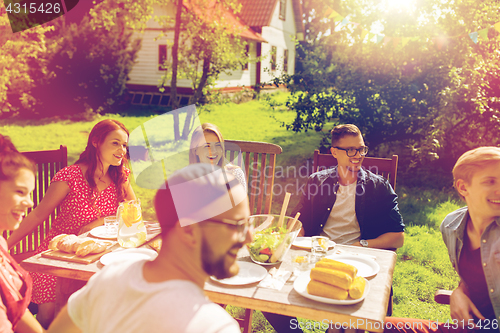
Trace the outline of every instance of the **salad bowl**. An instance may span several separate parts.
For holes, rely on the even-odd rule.
[[[279,226],[280,215],[264,214],[262,215],[253,215],[249,217],[249,221],[254,227],[253,242],[247,245],[250,256],[253,261],[259,264],[266,265],[273,265],[282,261],[298,234],[302,226],[301,222],[297,220],[293,224],[294,218],[284,216],[281,226]]]

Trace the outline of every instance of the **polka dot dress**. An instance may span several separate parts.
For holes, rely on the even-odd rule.
[[[115,184],[113,182],[104,190],[98,193],[94,192],[91,197],[91,189],[80,168],[77,164],[61,169],[54,177],[51,182],[62,181],[68,184],[70,191],[64,200],[60,203],[60,212],[57,217],[52,226],[47,237],[38,248],[37,253],[47,250],[49,242],[56,236],[63,233],[70,234],[77,234],[81,228],[98,218],[104,216],[115,215],[118,207],[117,192]],[[55,296],[56,276],[39,273],[30,273],[33,279],[33,288],[32,301],[38,304],[55,301]],[[127,176],[131,172],[126,168]]]

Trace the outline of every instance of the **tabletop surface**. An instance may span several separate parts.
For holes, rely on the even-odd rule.
[[[365,299],[359,303],[352,305],[331,305],[307,299],[296,292],[293,288],[293,282],[289,280],[280,291],[259,287],[257,283],[241,286],[226,286],[210,279],[206,282],[204,289],[207,295],[213,302],[232,305],[247,308],[315,320],[328,324],[332,323],[344,323],[349,326],[376,332],[382,331],[382,324],[385,318],[392,284],[392,278],[396,260],[396,253],[391,251],[340,245],[336,245],[335,249],[329,251],[329,255],[338,252],[345,254],[358,253],[376,257],[376,262],[380,265],[380,270],[376,276],[368,278],[370,289]],[[87,280],[104,266],[99,261],[89,264],[80,264],[42,257],[38,254],[21,262],[21,265],[25,270],[80,280]],[[292,272],[291,255],[296,252],[305,254],[309,251],[292,247],[283,262],[275,267]],[[252,262],[245,247],[240,250],[238,260]],[[268,270],[274,266],[262,266]]]
[[[293,281],[289,280],[280,291],[259,287],[257,283],[245,286],[226,286],[210,279],[205,285],[205,290],[208,297],[214,302],[233,305],[258,310],[310,319],[328,323],[332,322],[344,323],[348,326],[376,332],[383,331],[382,324],[386,316],[396,258],[395,252],[391,251],[340,245],[336,245],[335,249],[329,251],[329,255],[339,251],[341,255],[356,254],[363,254],[377,257],[376,261],[380,267],[380,271],[376,276],[368,278],[370,289],[366,297],[362,302],[352,305],[337,305],[327,304],[308,299],[297,293],[293,287]],[[280,264],[284,270],[292,271],[291,256],[297,252],[305,254],[309,251],[292,247],[286,256],[285,261]],[[246,261],[251,261],[246,250],[242,249],[239,260]],[[263,266],[269,270],[270,266]]]

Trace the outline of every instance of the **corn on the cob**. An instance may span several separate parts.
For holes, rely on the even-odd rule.
[[[363,294],[365,289],[366,281],[363,277],[360,276],[356,276],[354,280],[349,289],[349,296],[354,299],[358,299],[362,297]]]
[[[319,281],[311,280],[307,286],[307,292],[312,295],[324,297],[341,300],[346,300],[348,296],[348,291]]]
[[[340,271],[342,271],[349,274],[352,280],[353,279],[354,279],[357,273],[357,268],[354,266],[341,262],[331,259],[326,258],[322,258],[321,260],[316,263],[315,267],[319,267],[332,269]]]
[[[314,267],[311,271],[310,276],[311,280],[314,280],[326,283],[343,289],[348,290],[352,283],[352,279],[349,274],[342,271],[333,270],[328,268]]]

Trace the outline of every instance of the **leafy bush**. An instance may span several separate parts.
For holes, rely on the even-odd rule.
[[[460,200],[454,190],[450,188],[445,188],[441,190],[429,189],[422,187],[416,187],[412,188],[403,186],[397,188],[397,193],[399,197],[398,202],[401,213],[407,226],[415,225],[426,226],[437,229],[444,218],[447,214],[465,205]]]
[[[127,80],[140,46],[140,40],[132,40],[132,31],[126,30],[124,22],[117,16],[116,23],[109,31],[102,28],[93,29],[87,17],[78,25],[73,23],[67,27],[54,29],[58,32],[51,36],[48,42],[48,55],[47,72],[32,91],[32,95],[36,102],[36,107],[22,109],[22,115],[26,117],[40,117],[63,116],[82,114],[86,115],[82,120],[89,120],[93,114],[108,111],[119,102],[124,95]]]

